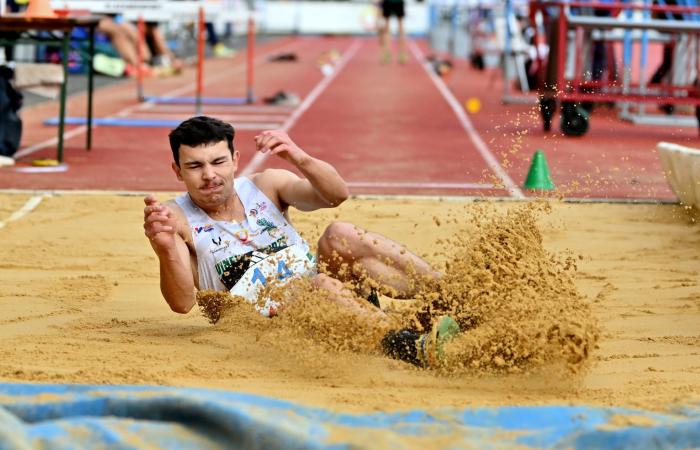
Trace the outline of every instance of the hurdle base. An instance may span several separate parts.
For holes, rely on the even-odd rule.
[[[255,102],[255,97],[202,97],[201,99],[197,99],[197,97],[168,97],[146,96],[144,98],[146,102],[158,104],[184,104],[221,105],[236,105],[251,104]]]

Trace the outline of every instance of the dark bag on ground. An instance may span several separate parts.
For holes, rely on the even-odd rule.
[[[0,155],[9,157],[15,154],[20,145],[22,130],[22,123],[20,118],[17,113],[21,107],[22,103],[22,94],[13,87],[10,80],[13,78],[14,73],[12,69],[6,66],[0,66]]]

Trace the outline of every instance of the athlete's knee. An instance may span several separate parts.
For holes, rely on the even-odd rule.
[[[335,253],[342,255],[350,254],[356,247],[360,237],[363,231],[351,223],[343,222],[333,222],[325,230],[319,241],[319,250],[321,254],[328,255]]]

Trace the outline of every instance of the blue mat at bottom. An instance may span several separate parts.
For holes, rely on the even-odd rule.
[[[700,408],[687,407],[672,414],[662,414],[630,409],[556,406],[419,410],[397,413],[344,414],[255,395],[215,390],[140,386],[49,385],[0,383],[0,450],[39,448],[64,449],[86,448],[163,449],[216,449],[220,448],[275,449],[414,448],[507,448],[512,447],[598,449],[680,449],[700,447]]]

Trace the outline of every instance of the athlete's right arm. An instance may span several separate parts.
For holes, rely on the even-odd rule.
[[[178,233],[178,221],[171,208],[166,205],[160,204],[152,194],[144,198],[145,205],[144,212],[144,229],[150,243],[160,262],[160,286],[162,294],[170,307],[175,312],[183,314],[189,312],[196,302],[195,291],[195,286],[189,250],[183,238]]]

